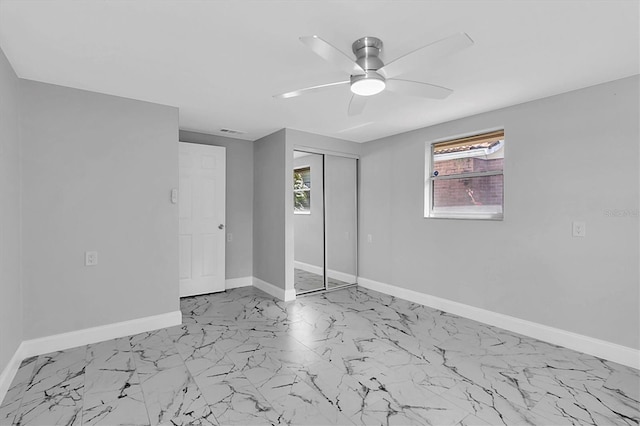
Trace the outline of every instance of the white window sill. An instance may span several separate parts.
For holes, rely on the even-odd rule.
[[[443,207],[433,210],[426,215],[425,218],[442,219],[470,219],[475,220],[495,220],[499,221],[503,220],[502,206],[491,206],[467,206]]]

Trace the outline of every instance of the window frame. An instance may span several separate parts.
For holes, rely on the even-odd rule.
[[[309,176],[309,187],[304,189],[293,189],[293,196],[294,194],[293,205],[294,209],[293,210],[296,215],[311,215],[311,203],[310,199],[311,191],[311,165],[300,165],[302,166],[297,166],[293,168],[293,172],[294,176],[298,170],[308,170]],[[307,192],[309,196],[309,210],[297,210],[295,206],[295,194],[300,192]],[[294,186],[295,184],[295,178],[294,180]]]
[[[494,170],[479,172],[473,172],[454,174],[442,176],[433,176],[434,170],[434,155],[433,153],[435,145],[445,142],[452,142],[466,138],[479,137],[498,132],[502,132],[503,145],[501,149],[506,151],[506,133],[503,127],[497,128],[437,139],[425,143],[425,170],[424,193],[424,217],[430,219],[450,219],[473,220],[503,221],[505,214],[505,205],[504,182],[505,176],[503,163],[502,170]],[[502,213],[482,212],[438,212],[433,210],[434,196],[434,183],[441,180],[460,179],[482,177],[487,176],[502,176],[503,180],[502,207]]]

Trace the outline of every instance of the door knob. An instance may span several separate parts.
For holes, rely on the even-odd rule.
[[[218,227],[218,229],[222,230],[223,228],[224,230],[224,225],[222,224],[221,223]]]

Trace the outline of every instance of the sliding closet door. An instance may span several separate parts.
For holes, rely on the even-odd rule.
[[[325,191],[326,249],[326,262],[327,288],[333,288],[344,285],[355,284],[357,275],[357,159],[325,155]]]
[[[297,294],[325,289],[324,268],[325,256],[324,233],[324,156],[320,154],[309,153],[300,151],[294,151],[293,188],[293,194],[292,207],[294,211],[294,286]]]

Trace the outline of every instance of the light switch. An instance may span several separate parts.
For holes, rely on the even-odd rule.
[[[586,235],[586,222],[580,221],[574,221],[572,225],[572,233],[573,237],[585,237]]]

